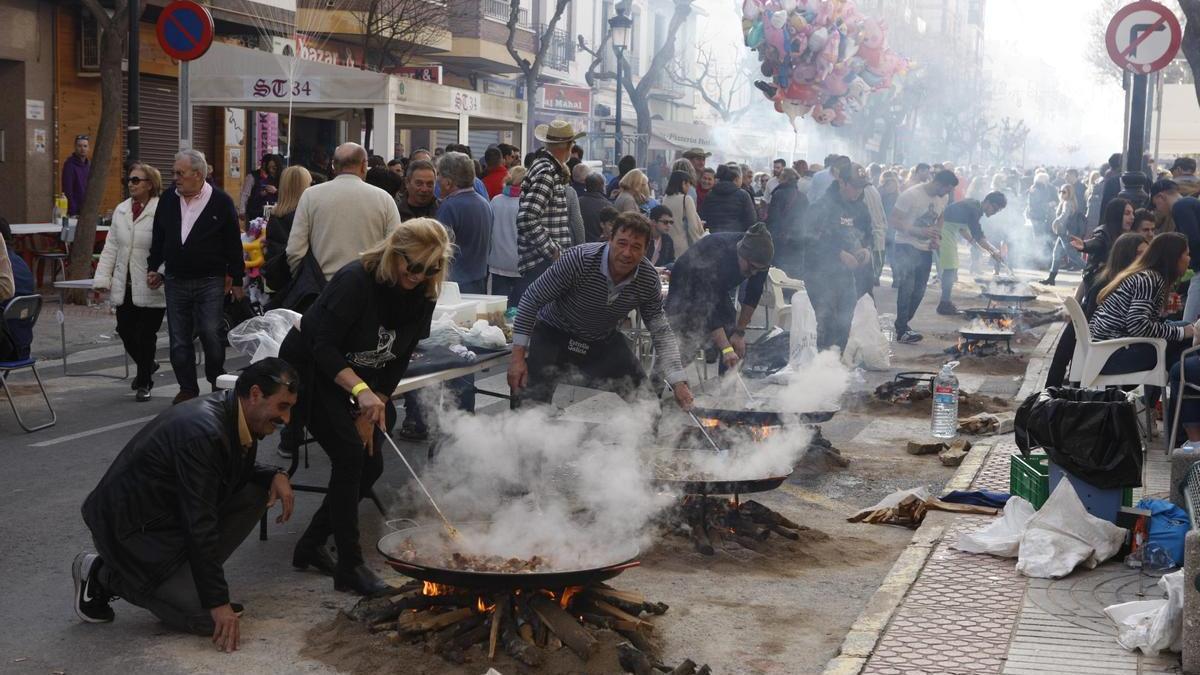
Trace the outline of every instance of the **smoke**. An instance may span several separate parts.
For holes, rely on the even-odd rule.
[[[746,438],[719,455],[703,445],[677,451],[678,434],[693,423],[667,400],[659,417],[658,405],[614,403],[604,424],[579,423],[556,417],[547,405],[493,414],[471,415],[451,410],[441,412],[443,434],[435,459],[427,466],[423,479],[442,509],[464,534],[455,548],[467,554],[525,558],[539,555],[556,568],[567,569],[619,562],[636,554],[634,547],[648,547],[655,533],[654,520],[678,498],[655,482],[655,460],[684,457],[691,470],[729,481],[787,475],[806,451],[814,433],[809,427],[789,423],[760,442]],[[847,387],[848,373],[831,351],[790,375],[770,392],[763,408],[794,412],[834,408]],[[722,408],[739,407],[746,396],[721,395]]]

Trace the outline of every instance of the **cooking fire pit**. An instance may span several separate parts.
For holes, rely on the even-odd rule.
[[[1011,341],[1015,335],[1013,319],[1004,317],[989,318],[977,317],[967,326],[959,330],[960,337],[956,345],[947,349],[946,353],[958,356],[972,355],[977,356],[987,356],[999,353],[1002,344],[1005,353],[1012,354]]]
[[[653,633],[653,624],[645,617],[666,613],[668,605],[648,601],[639,593],[618,590],[604,583],[637,564],[638,548],[630,543],[610,542],[609,553],[592,562],[559,564],[553,559],[534,556],[528,559],[467,555],[456,550],[441,525],[408,528],[383,536],[377,548],[395,570],[414,579],[391,597],[367,601],[356,611],[372,632],[386,632],[392,641],[420,644],[449,661],[461,664],[480,654],[491,660],[499,648],[527,667],[542,666],[551,651],[565,646],[586,662],[601,646],[597,635],[606,630],[619,634],[622,643],[618,648],[622,667],[635,672],[642,667],[672,670],[663,666],[647,636]],[[467,523],[460,526],[461,539],[468,542],[486,532],[489,523]],[[686,660],[679,672],[707,674],[708,669]]]

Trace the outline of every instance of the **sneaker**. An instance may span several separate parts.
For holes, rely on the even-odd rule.
[[[946,301],[945,302],[941,302],[937,305],[936,312],[940,315],[949,315],[947,316],[957,315],[959,312],[956,307],[952,302]]]
[[[103,589],[95,578],[95,574],[101,563],[100,555],[93,553],[80,552],[75,558],[72,564],[72,574],[75,593],[74,610],[82,621],[92,623],[112,622],[115,614],[109,604],[110,597]]]
[[[150,401],[151,397],[149,387],[139,387],[136,391],[135,400],[138,402],[145,402]]]
[[[286,459],[290,459],[294,458],[295,454],[295,449],[286,447],[280,444],[277,449],[277,454],[281,457]]]
[[[921,334],[911,330],[908,330],[901,334],[897,339],[897,341],[905,344],[914,344],[919,342],[924,338]]]
[[[198,393],[194,392],[185,391],[181,391],[176,394],[172,401],[172,405],[176,405],[198,397]]]

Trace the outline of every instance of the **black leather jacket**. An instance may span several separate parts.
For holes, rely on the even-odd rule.
[[[255,463],[256,447],[244,451],[239,442],[236,398],[233,391],[215,393],[171,408],[159,415],[129,441],[84,503],[81,511],[103,561],[141,592],[150,593],[184,562],[189,561],[202,607],[211,608],[229,603],[228,589],[218,554],[218,516],[221,505],[251,481],[268,489],[277,469]]]

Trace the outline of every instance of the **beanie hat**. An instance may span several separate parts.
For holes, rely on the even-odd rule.
[[[738,255],[757,267],[766,267],[770,265],[774,254],[773,241],[765,223],[759,222],[752,226],[741,239],[736,247]]]

